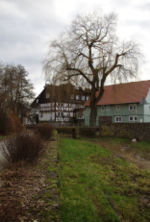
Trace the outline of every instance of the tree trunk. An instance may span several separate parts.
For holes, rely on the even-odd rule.
[[[90,118],[90,126],[93,127],[91,126],[96,126],[96,122],[97,112],[97,105],[92,104],[94,105],[89,107],[91,108]]]
[[[90,126],[96,126],[97,109],[96,98],[95,81],[93,81],[93,83],[93,84],[91,92],[91,99],[90,106],[91,110],[90,117]]]
[[[97,104],[101,99],[104,93],[104,84],[106,79],[105,74],[101,80],[101,85],[99,93],[97,97],[96,96],[95,82],[98,81],[98,77],[97,76],[96,80],[93,81],[91,93],[91,99],[90,106],[91,110],[90,117],[90,126],[96,126],[97,109]],[[95,75],[98,76],[98,75],[99,74]]]

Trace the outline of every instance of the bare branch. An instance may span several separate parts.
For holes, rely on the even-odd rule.
[[[85,81],[92,86],[91,89],[91,114],[96,106],[98,101],[102,98],[104,91],[104,85],[106,81],[108,76],[111,76],[113,80],[121,81],[125,81],[134,77],[138,75],[138,66],[141,55],[138,44],[132,41],[125,42],[125,41],[121,43],[116,35],[115,28],[116,30],[116,15],[112,13],[105,16],[101,11],[96,11],[94,12],[83,15],[79,15],[73,20],[71,24],[64,33],[61,33],[61,36],[50,44],[48,53],[44,63],[43,69],[44,69],[46,78],[51,78],[53,76],[60,81],[69,80],[77,85],[85,83]],[[96,92],[98,85],[100,82],[100,90],[97,98],[96,96]]]

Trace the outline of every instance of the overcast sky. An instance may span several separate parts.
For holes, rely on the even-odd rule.
[[[39,94],[45,83],[44,74],[42,74],[42,62],[48,49],[48,41],[58,35],[73,20],[76,15],[96,9],[101,8],[104,13],[115,12],[118,16],[118,24],[117,32],[120,38],[127,40],[129,39],[133,39],[141,45],[141,50],[145,58],[145,62],[141,67],[141,74],[140,76],[141,80],[145,80],[150,79],[150,52],[149,54],[150,46],[150,0],[73,0],[75,1],[67,0],[0,0],[0,58],[4,63],[19,64],[23,65],[29,73],[29,77],[34,85],[36,94]]]

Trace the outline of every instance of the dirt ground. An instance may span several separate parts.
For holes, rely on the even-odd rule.
[[[51,142],[48,146],[46,153],[40,160],[36,166],[24,167],[26,166],[18,167],[14,165],[8,167],[8,168],[3,169],[0,173],[0,222],[27,222],[32,221],[36,222],[51,221],[60,221],[59,191],[58,160],[58,146],[57,142]]]

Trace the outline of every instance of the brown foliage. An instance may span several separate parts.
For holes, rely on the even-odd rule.
[[[15,132],[21,131],[23,128],[19,118],[17,116],[13,115],[8,115],[7,120],[7,124],[8,134]]]
[[[7,200],[4,205],[3,202],[0,208],[0,221],[3,222],[10,222],[8,221],[20,222],[20,221],[19,217],[23,215],[23,210],[21,206],[19,204],[21,203],[16,200],[10,201]]]
[[[5,112],[4,114],[1,110],[0,113],[0,133],[1,135],[5,135],[6,129],[6,117]]]
[[[41,221],[59,221],[59,196],[58,187],[50,187],[55,183],[52,181],[58,181],[58,173],[48,170],[48,165],[56,169],[57,172],[57,168],[56,157],[57,151],[55,146],[51,146],[51,150],[54,155],[48,155],[52,152],[47,148],[45,154],[39,159],[38,164],[38,169],[35,165],[29,166],[19,166],[16,162],[15,164],[11,164],[0,172],[0,222],[18,222]],[[45,146],[50,143],[45,142]],[[47,193],[51,195],[47,196]],[[55,212],[55,218],[53,217]]]
[[[19,132],[14,135],[11,136],[4,140],[1,146],[1,147],[3,154],[8,161],[13,163],[20,162],[22,163],[24,160],[25,164],[26,162],[32,164],[43,154],[44,150],[44,145],[39,135],[38,135],[33,132],[28,132],[30,131],[25,132],[21,131],[23,132]]]
[[[53,126],[50,124],[45,123],[43,124],[37,124],[35,128],[35,132],[39,133],[42,139],[45,140],[50,140],[52,138],[53,134]]]
[[[29,213],[27,215],[27,210],[33,205],[37,206],[37,203],[34,203],[32,199],[34,194],[41,188],[42,188],[40,179],[42,178],[42,175],[39,175],[36,171],[34,172],[32,168],[18,167],[17,168],[16,164],[11,164],[8,169],[4,170],[0,176],[0,177],[2,181],[0,196],[0,221],[3,222],[10,222],[33,221]],[[33,183],[33,179],[34,181],[36,183]]]
[[[14,132],[22,131],[23,128],[19,118],[17,116],[13,115],[7,115],[7,134],[16,133]],[[6,133],[6,114],[1,111],[0,112],[0,133],[1,135],[5,135]]]

